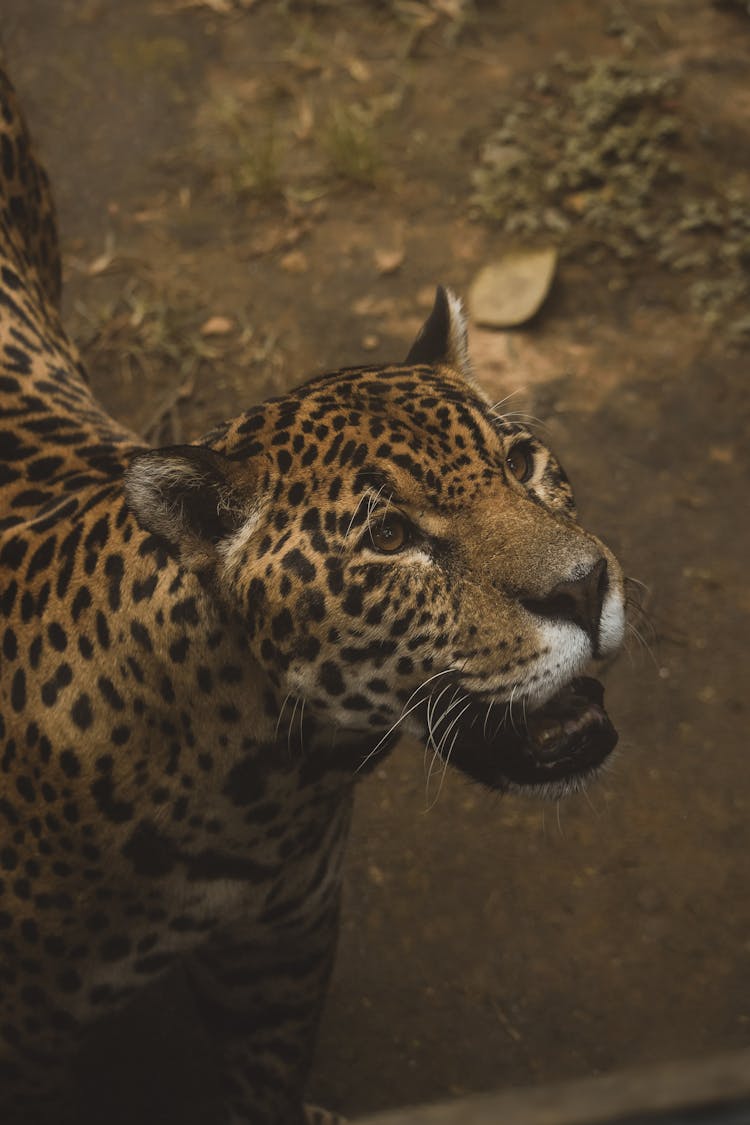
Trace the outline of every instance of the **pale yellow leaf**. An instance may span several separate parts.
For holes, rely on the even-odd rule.
[[[235,322],[231,318],[221,315],[213,315],[203,323],[200,329],[201,336],[208,336],[225,335],[232,331],[235,326]]]
[[[309,263],[307,257],[303,251],[299,250],[292,250],[283,256],[280,261],[281,268],[286,272],[293,274],[302,274],[307,272],[309,268]]]
[[[345,63],[346,70],[355,81],[362,83],[369,81],[372,75],[370,68],[364,61],[358,58],[350,58]]]
[[[499,260],[484,267],[472,282],[468,297],[469,312],[474,323],[494,328],[513,327],[522,324],[535,315],[546,298],[552,283],[557,263],[557,252],[554,247],[540,249],[519,251],[507,254]]]
[[[403,249],[393,249],[379,248],[374,251],[374,260],[377,271],[382,275],[388,275],[397,271],[404,261],[405,253]]]

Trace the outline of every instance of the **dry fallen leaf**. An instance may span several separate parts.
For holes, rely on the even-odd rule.
[[[385,883],[385,877],[382,870],[375,864],[371,863],[368,867],[368,875],[372,883],[377,886],[382,887]]]
[[[371,316],[380,317],[385,316],[392,312],[396,304],[395,299],[387,297],[378,297],[373,294],[369,294],[355,300],[352,305],[352,311],[359,316]]]
[[[230,0],[170,0],[156,6],[155,13],[159,15],[169,15],[192,9],[205,8],[216,14],[223,15],[231,14],[236,5]]]
[[[371,77],[371,71],[367,64],[359,58],[354,57],[345,61],[345,67],[351,77],[356,81],[362,83],[369,81]]]
[[[450,19],[459,20],[466,18],[468,11],[468,5],[467,0],[430,0],[431,6],[434,10],[446,16]]]
[[[297,105],[297,121],[294,128],[295,137],[300,141],[304,141],[309,139],[312,133],[314,124],[314,113],[311,100],[304,96],[299,98]]]
[[[228,97],[231,103],[233,98],[242,103],[247,103],[257,101],[261,88],[261,80],[257,77],[246,77],[238,78],[233,77],[225,86],[223,85],[219,88],[224,97]]]
[[[514,327],[524,323],[536,314],[548,294],[554,275],[557,262],[557,250],[551,247],[541,249],[517,251],[506,255],[501,259],[484,267],[475,278],[469,290],[468,301],[470,316],[476,324],[494,328]]]
[[[140,224],[147,224],[155,222],[160,222],[164,220],[166,216],[166,210],[162,207],[156,208],[146,208],[133,213],[133,220]]]
[[[310,74],[315,73],[323,69],[323,64],[320,58],[313,54],[294,48],[290,48],[283,52],[283,59],[290,64],[306,74]]]
[[[239,256],[244,259],[249,259],[267,255],[281,249],[292,249],[308,231],[310,227],[309,223],[293,223],[285,226],[277,225],[266,228],[255,235],[247,246],[238,248]]]
[[[419,0],[395,0],[394,9],[399,17],[418,30],[425,30],[435,24],[438,18],[437,13]]]
[[[309,266],[307,257],[303,251],[299,250],[291,250],[280,259],[280,267],[286,272],[292,274],[302,274],[308,272]]]
[[[90,262],[87,267],[87,273],[92,277],[97,276],[106,271],[112,263],[113,257],[105,253]]]
[[[387,249],[381,248],[374,251],[374,260],[376,268],[379,274],[384,275],[388,275],[397,271],[404,261],[405,253],[403,249]]]
[[[200,333],[203,337],[207,336],[224,335],[232,331],[234,327],[234,322],[231,318],[220,315],[214,315],[204,322],[200,329]]]
[[[371,351],[376,349],[380,343],[380,339],[377,335],[369,334],[362,338],[361,345],[365,351]]]
[[[106,271],[112,264],[116,257],[115,250],[114,239],[112,235],[108,234],[105,240],[105,247],[104,252],[85,265],[85,272],[90,276],[97,276]]]
[[[253,257],[266,255],[275,251],[285,244],[285,232],[283,228],[279,226],[273,226],[262,231],[254,236],[248,250],[248,256]]]

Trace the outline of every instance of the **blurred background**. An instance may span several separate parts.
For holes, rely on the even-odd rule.
[[[531,414],[573,478],[583,520],[615,548],[628,574],[643,584],[627,650],[606,675],[609,710],[622,735],[617,761],[590,793],[557,805],[487,794],[451,771],[428,780],[421,747],[405,742],[360,789],[349,858],[342,938],[312,1079],[312,1098],[348,1113],[608,1072],[620,1066],[704,1056],[750,1040],[750,790],[747,724],[750,276],[750,17],[746,4],[705,0],[320,0],[1,0],[2,49],[51,176],[59,207],[65,262],[65,316],[105,404],[153,442],[191,441],[216,422],[325,368],[403,358],[440,281],[464,294],[492,262],[496,327],[471,326],[478,380],[507,409]],[[211,1056],[178,981],[160,987],[96,1036],[83,1067],[97,1121],[209,1122]],[[520,268],[529,293],[528,308],[506,310]]]

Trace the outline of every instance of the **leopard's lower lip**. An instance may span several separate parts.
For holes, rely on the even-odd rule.
[[[604,689],[598,681],[589,677],[581,677],[574,680],[538,710],[524,717],[518,714],[508,714],[494,730],[487,730],[478,716],[487,710],[477,703],[476,714],[467,714],[450,752],[450,762],[471,777],[494,789],[506,789],[512,786],[528,787],[545,786],[559,782],[582,781],[599,767],[615,747],[618,735],[604,708]]]
[[[526,720],[525,728],[529,738],[529,743],[540,762],[557,761],[568,747],[573,747],[588,733],[609,721],[603,706],[604,691],[602,685],[594,679],[586,677],[574,680],[538,710],[529,715]]]

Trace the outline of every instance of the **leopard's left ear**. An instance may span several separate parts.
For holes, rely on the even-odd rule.
[[[438,285],[432,311],[422,327],[406,358],[406,364],[427,364],[432,366],[445,365],[455,369],[468,378],[472,376],[471,366],[468,353],[467,324],[460,299],[449,289]]]
[[[135,454],[126,470],[124,484],[127,503],[142,526],[170,543],[187,565],[198,568],[217,558],[221,544],[227,544],[251,519],[259,504],[252,466],[234,461],[206,446],[183,445],[141,451]]]

